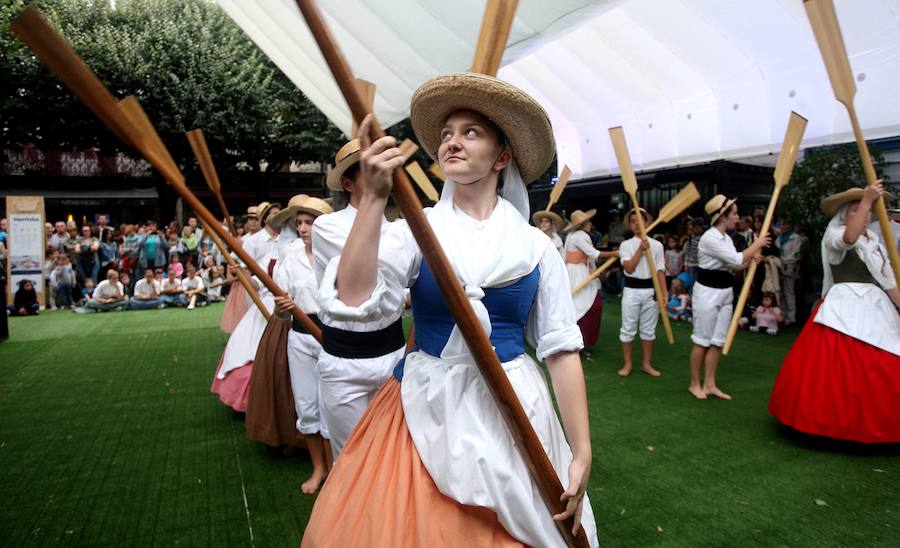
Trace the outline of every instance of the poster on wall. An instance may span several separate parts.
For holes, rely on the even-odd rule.
[[[6,198],[6,208],[8,223],[7,252],[7,302],[12,302],[15,291],[24,280],[31,280],[39,297],[39,302],[43,302],[44,288],[42,269],[46,244],[44,228],[44,197],[24,196],[11,196]]]

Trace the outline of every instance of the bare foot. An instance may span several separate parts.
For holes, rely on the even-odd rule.
[[[626,366],[624,367],[618,371],[618,375],[622,377],[626,377],[630,374],[631,370],[631,366]]]
[[[661,372],[652,367],[652,365],[643,365],[642,370],[647,374],[653,377],[657,377],[661,376]]]
[[[306,481],[301,485],[301,491],[305,494],[314,494],[318,491],[321,484],[324,478],[324,474],[317,474],[314,472],[312,476]]]
[[[694,397],[700,400],[703,400],[707,399],[707,396],[700,386],[690,386],[689,391]]]
[[[725,400],[732,400],[731,396],[723,392],[715,386],[711,388],[704,388],[703,391],[707,396],[711,396],[719,398]]]

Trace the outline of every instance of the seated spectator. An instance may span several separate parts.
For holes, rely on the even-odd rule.
[[[146,269],[143,278],[137,281],[134,287],[134,294],[130,302],[130,309],[141,309],[164,308],[165,306],[161,298],[161,284],[154,279],[154,271],[151,269]]]
[[[7,310],[10,316],[19,316],[38,315],[40,307],[38,301],[37,294],[32,281],[27,279],[19,282],[19,288],[14,295],[13,303],[7,305]]]
[[[778,333],[779,323],[783,321],[783,317],[780,309],[777,305],[775,294],[771,292],[767,292],[763,294],[761,305],[756,308],[753,313],[753,318],[756,324],[749,327],[752,332],[764,332],[774,336]]]
[[[183,291],[183,295],[187,301],[187,309],[194,309],[198,303],[202,306],[206,306],[206,288],[202,280],[193,264],[187,264],[187,277],[182,280],[181,285]]]
[[[124,310],[128,304],[128,298],[125,292],[123,284],[119,280],[119,274],[115,269],[110,269],[107,273],[107,278],[99,283],[94,290],[92,296],[84,307],[91,311],[97,311]]]
[[[95,288],[95,284],[93,278],[88,278],[84,280],[81,286],[81,297],[79,301],[80,306],[84,306],[90,300],[93,295]]]
[[[125,295],[129,297],[129,300],[132,293],[132,286],[130,276],[127,272],[122,272],[120,275],[120,281],[124,287]]]
[[[180,262],[179,253],[173,250],[169,255],[169,259],[168,270],[174,270],[176,277],[181,278],[184,273],[184,265]]]
[[[64,254],[59,254],[57,261],[57,265],[51,273],[51,281],[56,287],[56,292],[59,298],[59,306],[62,308],[74,308],[73,298],[73,292],[75,281],[75,274],[70,263],[69,257]]]
[[[670,318],[683,321],[690,321],[691,317],[690,296],[687,291],[684,281],[680,278],[676,278],[672,280],[669,299],[667,303],[667,311]]]
[[[176,276],[175,270],[171,265],[167,272],[167,276],[163,281],[161,287],[161,299],[164,305],[168,307],[175,306],[187,306],[188,301],[184,294],[180,278]]]
[[[222,273],[224,267],[214,266],[211,270],[208,280],[204,280],[207,286],[207,302],[221,302],[226,299],[222,296],[222,291],[225,281]]]

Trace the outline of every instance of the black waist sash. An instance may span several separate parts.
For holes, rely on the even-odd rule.
[[[855,249],[850,249],[845,253],[845,257],[843,261],[836,265],[830,265],[834,283],[846,283],[851,282],[877,284],[877,282],[870,272],[865,264],[859,257]]]
[[[306,334],[310,333],[296,317],[292,316],[292,324],[291,329],[299,333]],[[321,329],[323,326],[316,314],[308,314],[308,316],[313,323]]]
[[[626,276],[624,278],[624,283],[625,287],[629,288],[638,289],[644,289],[653,288],[653,282],[651,278],[644,279]]]
[[[720,270],[711,270],[699,268],[697,282],[707,287],[720,289],[731,288],[734,284],[734,276],[732,272]]]
[[[322,346],[324,350],[335,357],[353,359],[373,358],[383,356],[397,350],[405,345],[405,339],[402,326],[402,318],[398,320],[389,326],[380,330],[368,332],[349,331],[325,325],[321,325],[322,333]]]

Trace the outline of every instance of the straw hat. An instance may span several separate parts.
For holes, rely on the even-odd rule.
[[[276,202],[262,202],[257,205],[257,218],[261,221],[265,223],[269,212],[273,207],[281,208],[280,204]]]
[[[246,216],[248,217],[257,218],[257,206],[248,206]]]
[[[419,141],[428,154],[435,159],[440,143],[440,132],[448,117],[456,111],[470,110],[479,113],[497,126],[509,141],[514,158],[523,180],[527,184],[539,177],[549,166],[555,154],[555,143],[549,118],[541,105],[523,91],[494,77],[473,73],[454,73],[436,77],[422,84],[414,93],[411,99],[410,115],[411,123]]]
[[[645,226],[646,225],[653,222],[654,218],[645,208],[639,207],[638,210],[643,214]],[[630,216],[633,214],[634,210],[633,208],[626,212],[626,219],[630,219]]]
[[[345,171],[357,163],[360,157],[360,143],[358,139],[352,139],[339,149],[335,156],[335,166],[329,173],[326,181],[328,188],[339,191],[343,191],[344,189],[341,183],[341,178]]]
[[[532,219],[535,225],[535,226],[539,226],[542,219],[549,219],[554,225],[558,232],[565,224],[563,219],[557,214],[551,211],[542,211],[537,212],[533,214]]]
[[[828,196],[821,201],[820,208],[827,217],[832,217],[845,205],[852,202],[862,200],[864,193],[864,188],[854,187],[838,193]],[[889,200],[893,197],[886,192],[883,196],[885,200]]]
[[[710,225],[715,224],[716,220],[732,206],[737,200],[737,198],[727,199],[723,194],[717,194],[705,204],[705,211],[708,216],[710,216]]]
[[[575,210],[570,216],[570,223],[565,227],[564,231],[569,231],[577,227],[583,223],[593,218],[598,210],[595,209],[591,209],[585,212],[579,210]]]
[[[309,214],[315,217],[322,215],[333,213],[333,209],[327,200],[315,197],[307,196],[306,198],[300,206],[297,212],[301,212]]]
[[[273,217],[273,218],[268,224],[277,228],[282,226],[287,221],[295,217],[300,207],[309,196],[305,194],[299,194],[290,198],[286,207]]]

